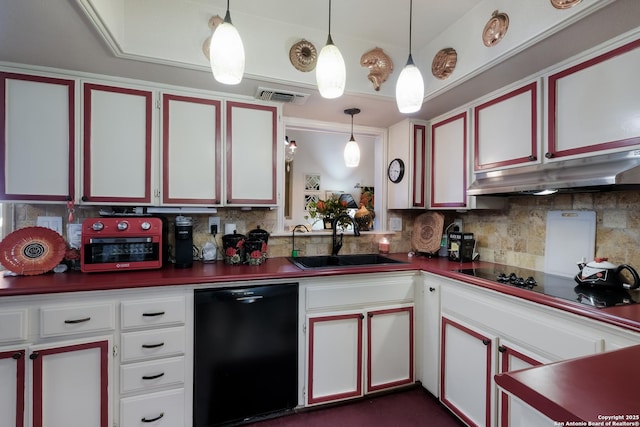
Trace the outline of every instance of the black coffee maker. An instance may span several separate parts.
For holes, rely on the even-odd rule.
[[[193,261],[193,222],[191,217],[177,216],[175,223],[175,267],[182,268],[188,268],[192,267]]]

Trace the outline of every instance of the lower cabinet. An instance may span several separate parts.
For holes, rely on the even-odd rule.
[[[34,426],[63,427],[71,426],[96,427],[109,427],[111,418],[110,378],[112,362],[111,354],[112,336],[42,345],[33,345],[6,351],[0,351],[0,425],[10,427]]]
[[[371,392],[413,383],[414,379],[414,306],[398,306],[387,308],[346,313],[309,316],[307,320],[309,341],[308,348],[308,383],[307,405],[363,396],[363,375],[365,379],[365,393]],[[364,352],[365,339],[367,344]]]

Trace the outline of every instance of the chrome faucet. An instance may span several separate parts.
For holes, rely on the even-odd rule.
[[[304,233],[304,232],[308,231],[306,226],[301,224],[299,224],[294,227],[292,231],[292,246],[291,257],[297,257],[298,255],[298,251],[295,247],[295,232],[298,230]]]
[[[337,236],[337,225],[340,220],[344,218],[351,222],[353,224],[353,228],[354,236],[360,236],[360,232],[356,223],[352,217],[345,213],[343,213],[335,217],[332,221],[332,256],[337,256],[342,246],[343,242],[343,232],[340,233],[339,242]]]

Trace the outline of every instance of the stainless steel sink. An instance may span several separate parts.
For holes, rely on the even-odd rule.
[[[331,256],[327,255],[315,256],[305,256],[292,258],[288,258],[290,262],[302,269],[311,269],[328,268],[361,266],[374,265],[401,264],[405,262],[396,260],[376,254],[358,254],[354,255],[345,255]]]

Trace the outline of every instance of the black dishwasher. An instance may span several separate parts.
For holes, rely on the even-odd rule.
[[[194,379],[193,415],[195,427],[204,427],[239,424],[250,419],[291,409],[297,406],[298,388],[298,283],[263,286],[195,290]]]

